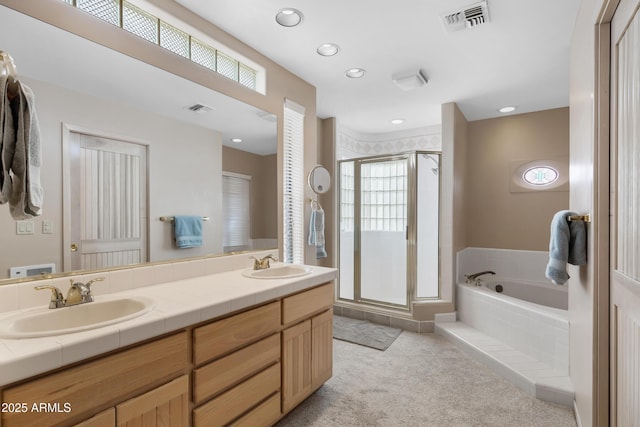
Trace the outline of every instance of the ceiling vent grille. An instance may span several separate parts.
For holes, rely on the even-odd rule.
[[[192,111],[198,113],[204,113],[209,112],[213,110],[213,108],[205,105],[203,104],[198,104],[200,103],[185,107],[187,110]]]
[[[489,16],[487,2],[483,1],[465,7],[462,9],[451,12],[441,16],[442,21],[447,31],[452,32],[462,30],[468,28],[473,28],[485,23],[489,22]]]

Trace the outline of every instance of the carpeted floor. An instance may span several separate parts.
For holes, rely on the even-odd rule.
[[[277,427],[375,427],[478,427],[482,426],[493,427],[575,427],[576,423],[571,409],[538,400],[522,392],[518,388],[495,374],[487,367],[469,357],[443,338],[434,334],[418,334],[404,331],[385,352],[334,339],[334,376],[320,389],[278,423]]]

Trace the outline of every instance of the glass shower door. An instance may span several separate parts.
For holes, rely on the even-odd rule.
[[[356,298],[363,301],[395,306],[408,307],[409,298],[407,286],[408,207],[409,185],[409,156],[397,156],[391,158],[362,161],[356,179],[360,189],[356,191],[360,208],[358,214],[355,239],[357,243],[356,252],[356,265],[359,271],[359,293]]]

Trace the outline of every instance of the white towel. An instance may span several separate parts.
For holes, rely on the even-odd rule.
[[[9,202],[11,216],[17,220],[29,218],[40,215],[43,197],[43,193],[40,181],[41,152],[38,122],[35,110],[33,93],[27,86],[19,82],[14,82],[11,77],[1,76],[0,84],[0,204]],[[9,101],[8,90],[9,83],[17,85],[16,95]]]
[[[308,244],[316,247],[316,258],[319,259],[328,257],[325,249],[324,228],[324,210],[320,207],[312,209],[310,220],[309,229]]]
[[[583,221],[568,221],[569,216],[577,215],[575,212],[564,210],[556,213],[552,220],[550,229],[549,260],[545,274],[554,283],[560,285],[565,283],[570,277],[566,270],[567,263],[575,265],[583,265],[587,263],[586,250],[586,231]]]
[[[34,96],[30,88],[22,83],[18,82],[17,96],[10,102],[15,124],[15,149],[11,166],[11,170],[13,174],[13,186],[11,195],[9,199],[11,216],[17,220],[30,218],[41,214],[43,195],[40,178],[41,156],[40,134],[35,107]]]

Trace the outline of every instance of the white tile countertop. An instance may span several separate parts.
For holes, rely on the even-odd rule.
[[[309,266],[312,272],[308,275],[283,279],[258,279],[242,276],[243,269],[210,274],[112,293],[95,295],[95,301],[116,297],[146,297],[153,301],[154,307],[151,311],[136,318],[96,329],[62,335],[36,338],[0,339],[0,386],[8,384],[54,369],[186,327],[313,287],[333,280],[337,275],[337,269],[314,266]],[[13,315],[23,310],[0,312],[0,319]]]

